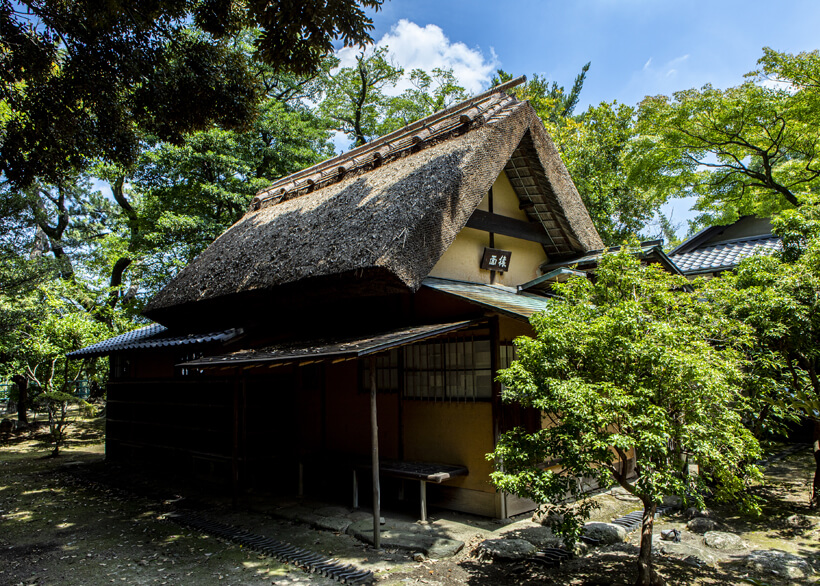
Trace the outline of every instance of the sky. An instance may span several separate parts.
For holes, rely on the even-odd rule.
[[[722,89],[743,83],[745,73],[754,70],[765,46],[791,53],[820,49],[820,0],[719,0],[705,1],[643,0],[518,0],[511,2],[476,0],[386,0],[382,10],[369,13],[375,25],[371,35],[379,46],[388,46],[395,62],[406,69],[452,68],[464,87],[473,93],[486,89],[495,70],[501,68],[515,76],[537,73],[568,88],[587,61],[591,64],[576,113],[605,100],[635,105],[646,95],[659,95],[709,84]],[[675,200],[663,209],[676,223],[689,219],[692,200]],[[358,49],[344,48],[337,53],[345,65],[353,62]]]

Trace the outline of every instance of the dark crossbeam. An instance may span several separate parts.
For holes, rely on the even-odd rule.
[[[475,210],[467,222],[467,227],[492,233],[503,235],[547,245],[553,244],[544,227],[538,224],[524,221],[480,210]]]

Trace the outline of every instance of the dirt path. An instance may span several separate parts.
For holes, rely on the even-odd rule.
[[[77,482],[64,468],[102,461],[104,453],[99,420],[79,426],[74,430],[71,444],[59,458],[45,458],[49,450],[28,439],[5,444],[0,450],[0,584],[76,585],[129,584],[226,584],[269,585],[273,583],[329,583],[267,558],[159,519],[163,503]]]
[[[173,493],[164,488],[153,491],[130,481],[129,491],[87,481],[87,471],[99,468],[103,458],[102,420],[80,422],[73,430],[70,444],[60,458],[46,458],[50,450],[31,437],[10,437],[0,443],[0,584],[46,585],[163,584],[339,584],[212,537],[183,528],[160,517],[174,508]],[[225,502],[206,505],[213,519],[256,532],[374,571],[381,584],[570,584],[577,585],[630,584],[634,581],[635,531],[627,543],[595,549],[556,568],[545,568],[528,561],[487,563],[473,556],[477,540],[468,543],[456,557],[439,560],[413,561],[405,551],[377,552],[347,535],[313,529],[258,514],[233,510]],[[767,484],[756,489],[765,502],[764,516],[755,520],[739,516],[730,509],[715,508],[712,512],[721,530],[739,535],[745,543],[743,551],[715,552],[715,562],[704,566],[668,553],[656,555],[658,567],[670,584],[778,584],[814,583],[817,575],[798,581],[752,570],[745,561],[750,551],[777,549],[798,556],[820,568],[820,527],[799,528],[787,520],[795,514],[812,515],[807,507],[811,459],[805,451],[767,468]],[[618,494],[601,497],[600,521],[637,508]],[[684,533],[684,543],[701,544],[702,537],[685,528],[687,520],[681,515],[661,519],[656,530],[676,528]],[[510,529],[484,521],[482,536],[501,537]]]

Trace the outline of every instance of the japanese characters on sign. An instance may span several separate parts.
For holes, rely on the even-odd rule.
[[[501,271],[503,272],[509,269],[511,255],[511,251],[489,248],[485,248],[480,268],[486,270]]]

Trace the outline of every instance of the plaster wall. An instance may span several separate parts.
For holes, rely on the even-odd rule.
[[[430,276],[479,283],[490,283],[491,271],[481,269],[480,265],[485,247],[490,247],[490,233],[466,227],[459,232],[454,241],[431,271]],[[547,261],[548,257],[540,244],[516,238],[495,234],[494,239],[494,248],[512,251],[509,272],[495,272],[495,283],[513,287],[535,279],[539,274],[538,267]],[[505,173],[502,172],[493,185],[493,213],[529,222],[525,212],[519,209],[519,199]],[[489,196],[485,195],[478,209],[489,212]]]

